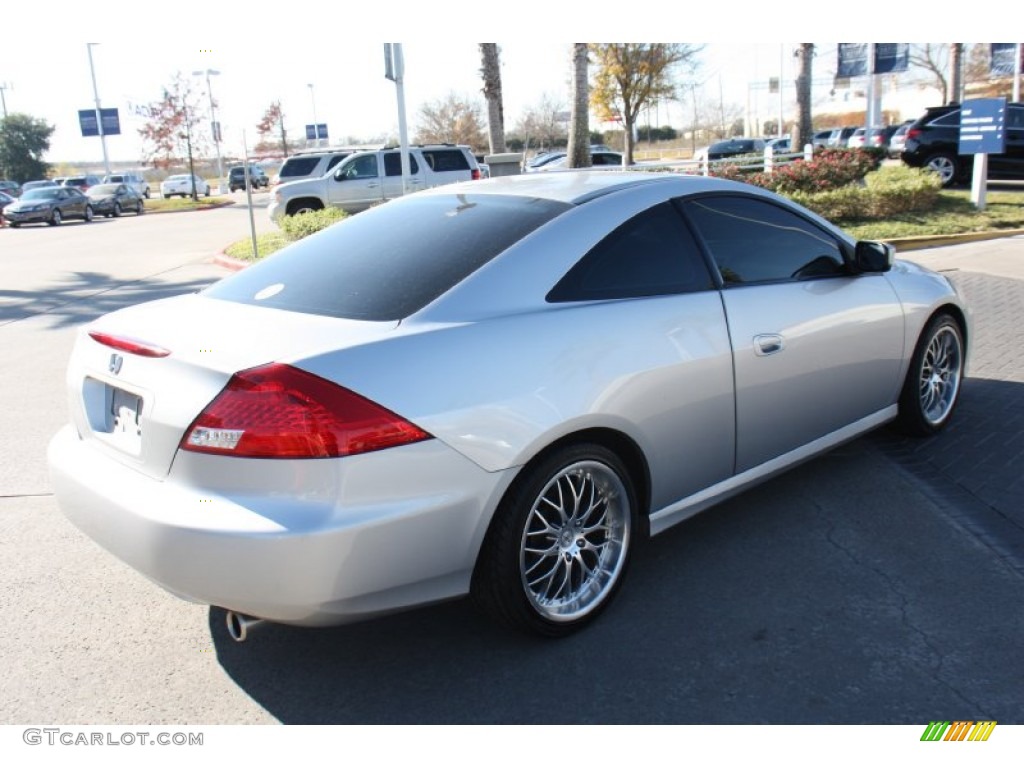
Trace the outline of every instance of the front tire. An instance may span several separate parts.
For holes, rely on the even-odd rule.
[[[115,217],[120,217],[122,214],[122,210],[121,206],[119,202],[115,202],[112,215]]]
[[[55,208],[52,213],[48,224],[52,226],[59,226],[62,222],[62,216],[59,209]]]
[[[897,425],[904,433],[919,436],[934,435],[947,425],[958,403],[965,362],[963,332],[957,321],[946,312],[933,317],[922,334],[915,349],[900,398]]]
[[[88,223],[92,221],[94,217],[94,213],[91,206],[86,206],[83,218],[86,223]]]
[[[597,617],[612,600],[624,578],[637,525],[638,506],[631,476],[618,456],[601,445],[586,443],[564,447],[523,471],[499,505],[487,535],[472,580],[471,593],[478,606],[502,624],[533,634],[559,638],[578,630]]]

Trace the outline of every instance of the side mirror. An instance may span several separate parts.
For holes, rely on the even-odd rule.
[[[855,248],[854,265],[858,272],[886,272],[890,270],[893,264],[895,252],[895,248],[890,244],[874,241],[858,241]]]

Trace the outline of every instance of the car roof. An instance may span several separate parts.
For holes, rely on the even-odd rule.
[[[555,170],[547,173],[527,174],[461,182],[435,187],[417,194],[465,194],[469,193],[525,196],[558,201],[574,205],[624,189],[645,185],[672,184],[678,186],[680,195],[702,192],[747,190],[756,193],[762,191],[755,187],[718,178],[667,172],[568,170]]]

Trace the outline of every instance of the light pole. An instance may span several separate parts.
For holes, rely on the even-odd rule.
[[[102,114],[100,98],[98,92],[92,54],[92,47],[97,43],[87,43],[87,47],[93,88],[96,107],[96,115],[98,131],[101,141],[105,171],[106,175],[110,175],[110,167],[107,150],[105,134],[103,126]]]
[[[210,77],[220,75],[219,71],[211,69],[207,69],[204,71],[193,71],[192,76],[202,76],[205,74],[210,105],[211,115],[211,131],[214,141],[217,160],[218,178],[218,194],[223,194],[223,170],[221,153],[219,148],[220,140],[220,134],[219,125],[216,120],[215,104]]]
[[[314,91],[314,85],[311,83],[306,84],[310,90],[311,99],[313,115],[313,119],[314,135],[316,143],[316,146],[319,146],[319,136],[317,118]]]
[[[4,82],[0,84],[0,104],[2,104],[3,117],[5,120],[8,116],[5,97],[5,91],[12,88],[11,84]]]

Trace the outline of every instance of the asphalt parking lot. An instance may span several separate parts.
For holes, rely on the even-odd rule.
[[[557,643],[514,636],[487,623],[463,600],[348,627],[314,630],[266,625],[241,646],[229,640],[222,611],[178,601],[109,556],[65,521],[56,508],[45,473],[45,444],[66,417],[62,378],[74,330],[99,313],[148,298],[195,289],[227,273],[210,259],[220,245],[245,236],[246,212],[238,207],[188,215],[189,228],[157,215],[78,227],[24,229],[0,233],[0,343],[8,359],[0,371],[0,399],[7,404],[0,433],[0,602],[6,621],[0,649],[6,671],[0,723],[166,723],[511,724],[924,723],[941,718],[1024,723],[1024,653],[1024,479],[1024,346],[1018,342],[1024,307],[1024,237],[908,253],[907,257],[948,272],[974,310],[973,352],[959,412],[949,430],[930,440],[908,441],[880,429],[674,528],[642,548],[617,603],[589,630]]]

